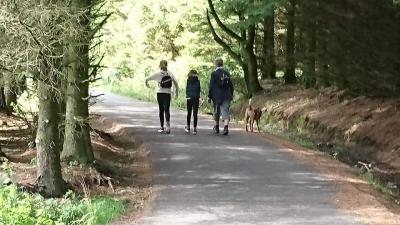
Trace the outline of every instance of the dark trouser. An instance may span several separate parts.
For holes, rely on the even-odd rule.
[[[187,125],[189,129],[191,122],[192,111],[193,112],[194,124],[194,128],[196,128],[197,127],[198,117],[199,102],[199,98],[192,98],[187,100]]]
[[[165,93],[157,93],[157,99],[159,106],[159,115],[161,127],[164,127],[164,113],[167,123],[171,122],[170,121],[170,108],[171,98],[171,94]]]

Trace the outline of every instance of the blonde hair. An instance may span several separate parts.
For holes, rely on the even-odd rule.
[[[161,70],[166,71],[168,70],[168,62],[165,60],[161,60],[159,66]]]

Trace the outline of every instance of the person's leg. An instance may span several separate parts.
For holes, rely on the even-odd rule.
[[[229,131],[228,129],[230,120],[230,101],[226,101],[222,103],[220,108],[221,108],[222,119],[224,120],[224,129],[223,133],[224,135],[228,135]]]
[[[214,133],[218,134],[219,132],[219,122],[221,114],[221,109],[220,104],[216,103],[215,101],[214,103],[214,121],[215,119]]]
[[[220,104],[216,104],[215,102],[214,107],[214,117],[215,125],[219,125],[219,121],[221,116],[221,113]]]
[[[161,128],[161,130],[164,129],[164,101],[163,97],[161,93],[158,93],[157,96],[157,100],[159,107],[159,116]]]
[[[193,106],[193,101],[192,99],[188,99],[187,102],[187,125],[185,130],[187,131],[185,132],[189,132],[190,130],[191,119]]]
[[[166,126],[166,132],[169,133],[170,131],[170,110],[171,98],[171,94],[164,94],[165,98],[164,106],[165,108]]]
[[[197,131],[198,117],[199,104],[200,104],[199,98],[195,98],[197,99],[193,99],[193,113],[194,123],[194,127],[195,131]]]

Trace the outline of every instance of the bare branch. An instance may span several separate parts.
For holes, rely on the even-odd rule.
[[[12,71],[5,67],[1,65],[0,66],[0,70],[7,71],[8,72],[12,72]]]
[[[214,27],[213,26],[210,17],[208,9],[207,12],[207,21],[210,29],[215,41],[225,49],[231,56],[233,58],[241,64],[245,64],[244,63],[240,54],[236,53],[231,47],[220,38],[216,32]]]
[[[241,37],[236,33],[226,26],[221,20],[216,12],[215,8],[213,4],[212,0],[208,0],[209,5],[211,13],[219,26],[223,31],[233,38],[239,41],[243,41],[243,37]],[[207,15],[209,15],[208,12]]]
[[[112,13],[108,13],[110,14],[107,14],[101,22],[97,24],[97,25],[91,32],[91,33],[90,37],[93,38],[97,32],[101,29],[108,20],[111,17]]]
[[[91,51],[95,49],[95,48],[100,46],[103,42],[104,41],[98,41],[98,42],[90,47],[89,51]]]
[[[93,98],[96,99],[99,97],[106,95],[104,94],[99,94],[97,95],[90,95],[84,98],[82,98],[82,100],[87,101]]]
[[[90,15],[98,15],[103,8],[106,4],[107,2],[104,1],[103,3],[99,4],[99,5],[95,11],[90,13],[92,14]],[[91,9],[94,7],[90,7]]]
[[[101,63],[103,60],[105,56],[105,53],[103,53],[103,54],[95,65],[92,65],[89,67],[93,68],[93,69],[89,75],[90,78],[94,77],[94,80],[96,76],[99,69],[100,67],[101,69]]]

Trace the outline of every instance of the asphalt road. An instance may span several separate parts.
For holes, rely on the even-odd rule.
[[[144,225],[178,225],[205,224],[209,225],[262,224],[302,224],[306,225],[317,224],[360,224],[338,209],[333,202],[335,191],[334,185],[311,168],[296,159],[276,146],[267,142],[264,138],[237,130],[231,131],[231,135],[226,137],[213,135],[211,130],[212,124],[208,117],[201,118],[199,122],[199,134],[195,136],[186,134],[183,129],[185,122],[185,112],[179,111],[172,111],[172,131],[171,135],[159,134],[155,131],[159,128],[158,109],[155,104],[146,103],[110,94],[106,94],[95,107],[96,112],[114,120],[122,127],[134,130],[150,148],[155,175],[154,186],[156,193],[156,198],[139,222]]]

